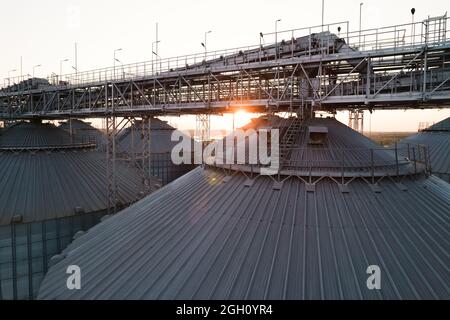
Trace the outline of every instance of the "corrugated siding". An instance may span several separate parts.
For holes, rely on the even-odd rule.
[[[74,215],[76,207],[82,207],[85,212],[96,212],[107,208],[107,197],[106,160],[105,155],[94,151],[70,151],[53,153],[39,152],[34,154],[27,152],[16,154],[8,152],[0,153],[0,225],[9,224],[13,215],[22,215],[24,222],[38,221]],[[139,192],[144,190],[141,179],[137,171],[121,163],[117,163],[117,180],[120,200],[124,205],[139,199]]]
[[[41,282],[48,269],[50,259],[56,254],[60,253],[72,240],[75,233],[81,230],[86,230],[98,223],[100,219],[107,212],[97,212],[56,219],[37,222],[6,225],[0,225],[0,300],[25,299],[32,299],[36,297]]]
[[[409,191],[401,191],[390,179],[380,182],[381,193],[374,193],[366,182],[358,179],[349,184],[350,193],[341,193],[337,185],[329,180],[323,180],[317,184],[315,193],[307,192],[304,183],[294,177],[286,181],[280,191],[273,190],[273,181],[268,177],[259,177],[250,188],[244,186],[246,178],[238,173],[226,183],[222,181],[224,173],[218,170],[198,168],[92,229],[84,236],[78,239],[66,250],[67,257],[49,271],[40,290],[40,299],[350,299],[388,299],[449,298],[449,216],[450,210],[449,187],[437,185],[428,179],[411,180],[407,177],[402,181]],[[66,267],[72,264],[80,265],[82,272],[82,290],[69,291],[66,287]],[[366,288],[367,266],[380,265],[382,276],[382,291],[371,291]]]

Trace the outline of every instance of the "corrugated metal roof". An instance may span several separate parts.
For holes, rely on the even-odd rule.
[[[35,149],[31,152],[26,149],[19,151],[5,151],[0,148],[0,213],[0,225],[9,224],[15,215],[21,215],[24,222],[38,221],[74,215],[78,206],[86,213],[108,209],[107,199],[106,154],[86,149],[65,149],[61,151],[48,152]],[[60,143],[69,145],[70,138],[66,132],[52,125],[22,123],[7,129],[0,142],[13,147],[35,146],[44,147],[48,144],[53,145]],[[118,162],[116,174],[119,193],[119,202],[124,205],[133,202],[142,197],[145,187],[139,174],[135,169]]]
[[[178,142],[171,141],[171,136],[174,130],[177,130],[166,123],[156,118],[151,118],[150,127],[150,133],[151,131],[150,139],[151,149],[152,153],[168,153],[172,151],[172,149]],[[132,126],[133,128],[129,127],[124,129],[119,135],[117,139],[119,152],[126,152],[130,153],[134,151],[139,153],[142,152],[142,136],[141,138],[142,130],[142,121],[136,121]]]
[[[450,249],[448,234],[450,206],[450,200],[435,190],[436,186],[429,179],[403,180],[408,191],[401,191],[389,180],[381,182],[381,193],[373,193],[367,183],[359,180],[349,184],[349,193],[341,193],[337,185],[328,181],[319,182],[314,193],[307,192],[303,182],[293,178],[285,182],[280,191],[274,191],[270,177],[259,177],[251,188],[245,187],[246,177],[238,174],[224,184],[225,174],[216,170],[199,168],[92,229],[68,248],[66,258],[50,270],[41,286],[39,298],[44,299],[305,299],[382,299],[448,298],[450,294],[448,280],[450,275],[448,253]],[[66,286],[66,267],[74,264],[80,266],[83,274],[82,290],[69,291]],[[382,273],[382,291],[372,291],[366,287],[368,265],[379,265]]]
[[[107,195],[106,160],[104,155],[93,151],[63,152],[49,153],[39,152],[34,154],[27,152],[16,154],[9,152],[0,154],[0,175],[1,179],[0,188],[0,225],[10,223],[13,216],[22,214],[23,222],[39,221],[75,215],[75,208],[80,207],[87,213],[108,209]],[[145,190],[142,180],[134,169],[118,163],[117,178],[120,202],[124,205],[133,202],[142,197],[140,192]]]
[[[48,123],[38,123],[22,122],[13,125],[4,130],[0,136],[0,146],[5,147],[40,147],[38,146],[69,145],[78,142],[76,139],[71,139],[70,135],[66,131],[60,130],[52,124]]]
[[[428,131],[449,131],[450,129],[450,117],[446,119],[433,125],[427,129],[425,130]]]
[[[447,132],[443,131],[424,131],[417,134],[407,138],[400,141],[399,144],[409,144],[413,146],[421,145],[422,144],[427,146],[429,150],[429,154],[431,163],[431,168],[432,172],[436,174],[446,181],[450,183],[450,131]]]
[[[70,130],[70,126],[72,126],[72,130],[93,130],[101,132],[101,131],[95,128],[88,122],[83,121],[78,119],[72,119],[70,120],[65,121],[61,123],[60,122],[59,128],[66,130]],[[70,121],[71,123],[71,124],[69,123]]]
[[[388,178],[380,181],[376,190],[363,179],[352,179],[344,192],[334,179],[322,178],[312,187],[297,177],[291,177],[275,187],[273,177],[259,176],[250,183],[247,176],[237,171],[230,177],[221,168],[198,168],[93,228],[64,251],[65,258],[49,271],[40,290],[39,298],[44,299],[402,299],[437,298],[446,299],[450,296],[449,279],[449,241],[450,187],[434,178],[404,176],[400,184]],[[66,288],[67,265],[79,265],[82,271],[82,289],[70,291]],[[382,273],[382,290],[369,290],[366,285],[368,277],[366,271],[369,265],[378,265]]]
[[[379,166],[395,163],[395,155],[392,151],[386,150],[367,137],[361,135],[357,132],[333,118],[315,118],[304,121],[303,128],[298,132],[295,144],[295,148],[291,151],[287,161],[287,166],[302,168],[311,166],[318,168],[333,168],[342,166],[343,161],[346,167],[354,167],[356,168],[367,167],[371,165],[371,159],[370,150],[376,150],[374,153],[374,162]],[[324,127],[328,129],[327,139],[323,145],[308,145],[309,142],[307,126]]]
[[[105,134],[100,130],[92,126],[88,123],[77,119],[71,119],[72,132],[72,136],[78,141],[83,142],[88,142],[95,143],[99,150],[105,151],[107,142],[107,138]],[[70,126],[69,121],[64,121],[66,122],[61,123],[59,127],[64,130],[70,134]]]
[[[247,125],[243,129],[279,128],[281,161],[281,172],[286,174],[287,170],[291,174],[309,175],[309,171],[314,175],[323,175],[327,173],[331,175],[340,175],[343,169],[346,175],[352,175],[369,174],[373,166],[376,175],[394,174],[398,163],[399,171],[404,173],[413,171],[414,167],[411,161],[400,156],[402,151],[406,151],[407,147],[398,147],[397,158],[395,148],[387,149],[377,144],[372,140],[360,134],[333,118],[314,118],[303,121],[296,119],[285,119],[277,117],[262,117],[258,119],[253,119],[251,124]],[[310,127],[320,128],[327,131],[327,137],[322,144],[310,144]],[[238,148],[231,146],[225,146],[223,155],[218,155],[225,158],[228,151],[237,152]],[[289,132],[295,120],[299,124],[293,128],[293,132]],[[246,164],[248,170],[249,156],[247,147]],[[291,144],[287,145],[286,139],[290,139]]]

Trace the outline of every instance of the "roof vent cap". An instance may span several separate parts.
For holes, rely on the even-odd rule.
[[[77,232],[76,232],[73,237],[73,240],[75,240],[85,234],[85,232],[81,230]]]
[[[51,258],[49,262],[49,266],[51,267],[55,265],[64,259],[67,256],[64,254],[59,254],[55,255]]]
[[[77,214],[81,214],[85,213],[84,208],[79,206],[78,206],[74,208],[74,213]]]
[[[21,215],[14,215],[11,219],[11,223],[22,223],[23,221],[23,216]]]
[[[101,219],[100,221],[103,222],[107,220],[109,217],[110,219],[110,215],[104,215]]]
[[[328,127],[311,126],[308,128],[309,134],[309,139],[308,144],[323,145],[327,141],[328,135]]]

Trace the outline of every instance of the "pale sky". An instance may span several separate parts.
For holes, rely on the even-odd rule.
[[[205,31],[212,31],[208,36],[208,51],[259,44],[259,32],[274,32],[275,20],[281,19],[277,29],[282,30],[321,25],[321,0],[257,0],[253,1],[231,0],[197,0],[193,1],[171,0],[130,0],[126,1],[106,0],[39,0],[2,1],[0,13],[0,31],[2,46],[0,65],[0,79],[20,74],[20,57],[23,56],[23,74],[32,74],[33,65],[43,65],[35,69],[35,76],[45,77],[54,72],[58,74],[61,60],[70,59],[63,64],[63,73],[70,73],[74,60],[74,43],[78,42],[78,67],[79,71],[112,66],[114,49],[123,48],[117,55],[124,64],[150,60],[152,43],[155,39],[155,23],[159,22],[159,53],[162,58],[186,54],[203,52],[202,44]],[[416,7],[415,21],[420,21],[429,16],[444,15],[450,8],[450,2],[446,0],[363,0],[362,21],[363,29],[411,22],[410,8]],[[376,112],[372,116],[372,131],[416,131],[420,121],[435,122],[450,116],[450,109],[440,111]],[[325,0],[325,23],[349,21],[351,30],[358,30],[360,0]],[[179,119],[172,120],[175,124]]]

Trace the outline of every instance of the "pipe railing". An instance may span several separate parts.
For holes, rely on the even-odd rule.
[[[287,148],[286,159],[279,159],[280,167],[278,172],[298,172],[302,173],[315,171],[320,172],[332,172],[339,175],[356,174],[364,174],[369,177],[372,176],[389,175],[396,176],[414,174],[422,172],[430,173],[431,171],[428,147],[424,145],[419,146],[412,144],[397,144],[393,147],[389,148],[330,148],[318,145],[312,145],[308,148],[296,147]],[[240,150],[237,146],[225,148],[221,157],[215,154],[209,162],[217,166],[226,168],[230,166],[234,166],[250,167],[254,169],[258,167],[269,167],[270,165],[259,163],[259,156],[251,157],[252,161],[247,151],[245,155],[239,154]],[[246,161],[237,162],[242,156]],[[269,145],[266,150],[271,150]],[[229,159],[234,163],[228,163]]]
[[[181,72],[195,68],[203,69],[223,63],[244,65],[252,63],[275,59],[275,50],[281,51],[279,59],[287,59],[302,56],[307,56],[311,57],[318,54],[326,55],[333,54],[349,54],[367,52],[379,52],[389,50],[393,52],[427,46],[430,47],[446,45],[450,44],[450,31],[447,26],[450,18],[440,17],[444,29],[430,30],[430,20],[419,22],[358,31],[349,31],[349,22],[342,22],[277,32],[278,39],[282,39],[283,35],[290,37],[288,41],[283,40],[277,44],[270,39],[276,33],[267,33],[263,35],[265,42],[261,44],[207,52],[206,57],[204,52],[161,59],[159,58],[148,61],[98,69],[64,75],[53,75],[46,78],[48,85],[64,87],[135,79],[157,76],[173,71]],[[23,85],[24,89],[17,84],[31,79],[30,74],[25,76],[4,78],[3,88],[10,88],[15,85],[22,90],[33,90],[34,79]],[[345,27],[336,36],[337,26]],[[303,44],[297,41],[303,41],[306,47],[296,48]],[[338,39],[344,39],[344,43]]]
[[[33,152],[31,153],[40,152],[65,151],[66,150],[89,149],[95,149],[97,146],[97,144],[88,142],[90,143],[75,143],[64,145],[57,145],[35,146],[10,146],[12,147],[4,146],[0,146],[0,153],[5,152],[19,153],[22,152]]]

